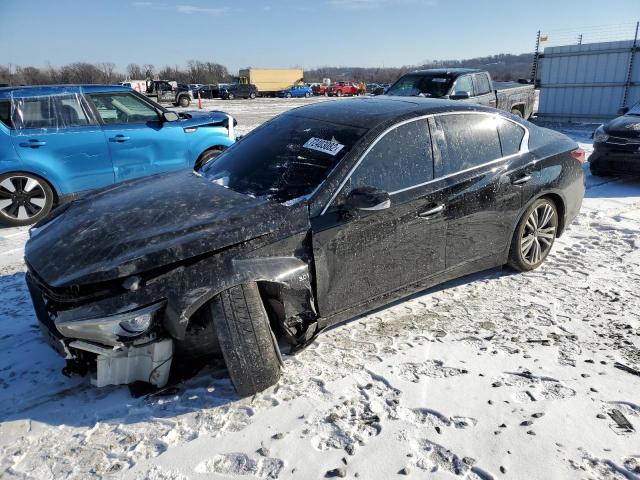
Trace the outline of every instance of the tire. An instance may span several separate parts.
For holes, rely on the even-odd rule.
[[[50,213],[54,203],[54,194],[50,185],[43,179],[34,175],[25,173],[8,173],[0,176],[0,223],[10,226],[20,226],[29,225],[37,222]]]
[[[210,302],[210,311],[217,333],[223,356],[232,381],[238,394],[243,397],[252,395],[277,383],[281,373],[278,353],[276,352],[267,314],[263,304],[256,283],[250,283],[233,287],[219,294]]]
[[[252,92],[249,97],[251,99],[255,99],[256,97],[256,93],[254,92]]]
[[[292,96],[293,95],[289,92],[288,91],[285,95],[286,98],[291,98]]]
[[[519,109],[515,108],[514,107],[511,111],[512,114],[521,118],[523,118],[523,114],[522,113]]]
[[[336,96],[341,97],[342,97],[343,93],[341,90],[339,90],[336,92]]]
[[[548,198],[539,198],[525,212],[519,222],[512,239],[509,256],[508,265],[520,272],[533,270],[542,264],[551,250],[557,235],[558,223],[558,211],[554,202]]]
[[[205,151],[201,155],[194,166],[194,171],[198,171],[208,163],[215,159],[223,151],[223,147],[215,147]]]
[[[310,96],[309,92],[307,92],[304,94],[305,98],[309,98]]]
[[[190,104],[190,100],[187,96],[183,95],[184,96],[180,96],[178,100],[178,103],[180,107],[188,107]]]
[[[227,99],[229,100],[233,100],[235,98],[234,94],[231,94],[231,93],[227,95]]]

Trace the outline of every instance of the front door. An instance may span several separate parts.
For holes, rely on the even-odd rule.
[[[435,116],[435,126],[434,141],[436,149],[436,176],[449,179],[445,199],[445,216],[447,223],[446,248],[446,269],[488,257],[502,255],[509,244],[513,228],[518,219],[522,198],[519,182],[526,164],[520,157],[528,155],[521,150],[521,143],[525,132],[522,127],[496,114],[455,114]]]
[[[319,314],[325,317],[363,303],[444,270],[445,225],[442,215],[442,194],[429,183],[433,178],[433,165],[428,123],[424,120],[416,120],[398,127],[386,134],[370,149],[324,214],[312,219],[313,246],[316,274]],[[373,211],[349,211],[345,209],[345,200],[351,190],[366,186],[389,192],[391,201],[389,208]]]
[[[104,134],[98,123],[93,117],[88,106],[80,94],[68,94],[14,98],[13,128],[11,134],[13,144],[20,157],[29,170],[49,178],[48,171],[58,180],[59,194],[68,194],[102,187],[114,183],[114,170]]]
[[[132,93],[126,92],[108,92],[88,95],[103,123],[102,127],[107,139],[114,167],[116,182],[158,173],[178,170],[191,167],[189,151],[186,145],[185,133],[179,121],[175,122],[162,122],[159,112],[150,104]]]
[[[497,100],[496,93],[491,89],[491,85],[487,73],[482,72],[473,75],[473,80],[475,96],[475,101],[479,104],[495,108],[497,105]]]

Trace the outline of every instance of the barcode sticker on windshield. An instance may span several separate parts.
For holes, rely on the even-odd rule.
[[[344,146],[333,139],[331,140],[327,140],[311,137],[303,146],[303,147],[314,150],[329,154],[329,155],[334,156],[340,152]]]

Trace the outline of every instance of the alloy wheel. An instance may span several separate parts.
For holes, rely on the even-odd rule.
[[[15,175],[6,178],[0,182],[0,214],[10,220],[27,221],[32,219],[40,215],[47,205],[47,195],[43,186],[38,180],[28,176]]]
[[[555,240],[558,222],[557,215],[554,208],[547,202],[543,202],[534,209],[531,212],[522,231],[520,242],[520,250],[522,258],[528,265],[536,265],[542,262],[548,254]]]

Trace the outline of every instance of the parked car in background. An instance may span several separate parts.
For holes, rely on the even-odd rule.
[[[600,176],[615,174],[630,175],[640,175],[640,101],[630,108],[626,107],[621,108],[619,112],[620,116],[597,128],[593,135],[594,141],[594,150],[589,159],[591,173]]]
[[[199,168],[235,142],[234,125],[230,125],[229,116],[222,112],[172,112],[127,87],[98,85],[67,86],[13,87],[0,89],[0,222],[14,226],[31,224],[45,217],[54,206],[71,199],[83,192],[131,179],[175,170]]]
[[[366,85],[366,89],[367,93],[372,94],[374,94],[380,87],[380,85],[376,83],[370,83]]]
[[[199,98],[204,99],[213,99],[220,98],[220,89],[219,85],[213,84],[208,85],[202,85],[197,88],[193,90],[194,100]]]
[[[330,86],[327,90],[328,96],[336,96],[340,97],[345,96],[353,96],[358,95],[359,91],[358,85],[353,82],[346,82],[340,81]]]
[[[147,97],[155,99],[158,103],[167,102],[172,103],[173,105],[185,108],[188,107],[193,99],[193,93],[186,84],[177,84],[179,83],[163,80],[150,80],[146,82],[146,91],[143,92]]]
[[[82,199],[40,225],[26,245],[27,280],[38,319],[49,342],[67,358],[67,371],[91,371],[96,386],[144,381],[159,387],[167,383],[172,367],[202,357],[223,357],[238,394],[248,396],[277,382],[280,375],[279,338],[296,349],[308,344],[325,328],[441,282],[506,263],[518,271],[534,270],[546,260],[556,240],[579,212],[585,189],[583,169],[584,152],[569,138],[494,109],[451,101],[379,97],[342,102],[322,102],[291,110],[258,127],[202,169],[201,175],[183,172],[128,183]]]
[[[313,96],[313,92],[312,88],[306,85],[295,85],[290,87],[278,93],[278,96],[282,98],[288,98],[297,97],[295,98],[305,97],[307,98]]]
[[[228,100],[232,100],[238,98],[251,99],[255,99],[258,94],[258,91],[255,85],[251,84],[232,84],[226,87],[225,87],[220,90],[220,98]]]
[[[421,96],[431,98],[444,98],[468,101],[491,107],[497,108],[527,119],[532,115],[535,98],[534,85],[525,85],[514,82],[493,82],[488,72],[483,70],[460,68],[418,70],[417,71],[405,74],[388,89],[385,94],[393,96]]]
[[[325,96],[328,94],[328,90],[329,86],[325,84],[316,84],[312,86],[312,91],[315,96]]]

